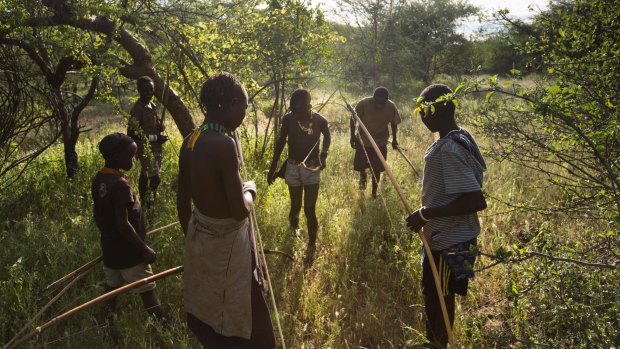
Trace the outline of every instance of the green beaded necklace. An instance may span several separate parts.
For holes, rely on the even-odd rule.
[[[225,133],[229,131],[224,127],[222,126],[218,123],[214,122],[207,122],[209,123],[205,123],[200,127],[200,131],[201,133],[207,130],[211,130],[215,131],[219,133]]]
[[[222,134],[228,132],[226,128],[222,126],[218,123],[212,122],[205,122],[202,126],[194,131],[189,137],[187,144],[188,148],[193,150],[195,144],[198,138],[204,131],[208,130],[212,130]]]

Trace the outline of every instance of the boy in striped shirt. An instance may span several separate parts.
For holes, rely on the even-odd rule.
[[[487,205],[482,192],[482,180],[486,165],[474,139],[468,132],[457,125],[454,118],[455,106],[451,99],[453,91],[445,85],[435,84],[424,89],[418,101],[421,103],[418,109],[422,122],[432,132],[438,132],[440,137],[426,150],[422,190],[422,207],[407,217],[407,226],[416,231],[421,229],[431,248],[433,257],[438,270],[442,290],[451,324],[454,320],[455,302],[455,294],[466,295],[468,286],[468,280],[474,276],[473,268],[476,252],[476,241],[480,228],[477,212],[485,209]],[[426,326],[426,335],[433,347],[445,348],[448,340],[438,297],[428,260],[429,255],[423,255],[423,267],[422,290],[425,298]]]

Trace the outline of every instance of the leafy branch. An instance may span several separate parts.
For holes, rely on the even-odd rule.
[[[478,254],[482,256],[487,257],[494,260],[494,262],[481,268],[476,270],[478,272],[488,269],[500,264],[517,263],[521,263],[527,260],[537,257],[553,261],[571,263],[584,267],[602,269],[616,269],[620,264],[620,258],[612,263],[594,263],[571,258],[554,256],[550,254],[547,254],[535,251],[523,251],[519,250],[516,252],[499,249],[495,254],[491,254],[478,251]]]

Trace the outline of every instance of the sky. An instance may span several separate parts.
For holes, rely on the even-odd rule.
[[[501,8],[508,8],[511,14],[521,18],[528,17],[535,13],[539,12],[538,8],[542,10],[546,9],[548,5],[548,0],[468,0],[469,3],[480,8],[485,12],[489,12],[490,13],[496,11]],[[530,11],[527,7],[532,5],[534,9],[534,12]]]
[[[537,14],[546,9],[547,9],[549,0],[468,0],[469,3],[481,9],[481,13],[487,17],[491,17],[491,15],[501,9],[508,9],[511,16],[527,21]],[[492,29],[492,26],[487,23],[480,23],[479,18],[470,18],[462,23],[458,30],[465,33],[475,33],[480,27],[484,27],[488,29]]]
[[[490,17],[492,13],[504,8],[508,9],[511,15],[520,19],[526,20],[548,7],[548,0],[468,0],[468,3],[480,8],[483,15]],[[478,16],[464,21],[459,27],[460,32],[473,34],[482,26],[486,28],[490,28],[489,23],[479,23]],[[325,11],[327,18],[338,21],[344,21],[340,18],[333,14],[336,7],[336,0],[313,0],[312,4],[321,4],[321,8]]]

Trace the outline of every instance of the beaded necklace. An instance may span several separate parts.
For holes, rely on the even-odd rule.
[[[313,124],[313,114],[311,110],[310,109],[310,114],[309,123],[308,127],[303,126],[299,120],[297,122],[302,131],[308,134],[308,135],[312,135],[313,133],[313,128],[312,130]]]
[[[201,133],[207,130],[212,130],[222,134],[228,132],[228,130],[224,127],[218,123],[214,122],[207,122],[209,123],[204,123],[200,128]]]
[[[187,147],[192,150],[194,147],[197,140],[202,133],[207,130],[212,130],[219,133],[223,134],[229,131],[218,123],[212,122],[205,122],[201,127],[193,131],[188,140]]]

